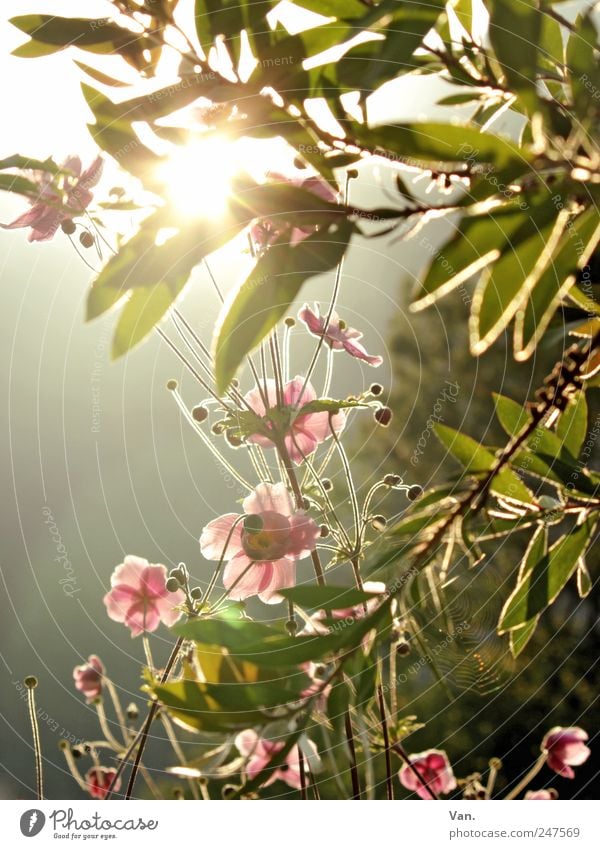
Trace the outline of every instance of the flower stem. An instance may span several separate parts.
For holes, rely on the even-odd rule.
[[[543,753],[523,778],[510,793],[503,798],[506,800],[511,800],[516,798],[519,794],[541,770],[545,764],[547,759],[546,753]]]
[[[359,800],[361,799],[360,781],[356,757],[356,752],[353,733],[349,711],[345,711],[345,726],[346,736],[348,744],[350,757],[350,766],[352,785],[352,798]]]
[[[381,661],[378,661],[379,683],[377,687],[377,692],[381,727],[385,750],[386,780],[386,793],[388,801],[394,799],[392,775],[391,756],[389,736],[387,723],[386,708],[381,681]]]
[[[399,755],[419,782],[426,790],[432,799],[439,800],[437,794],[433,791],[425,780],[420,774],[411,761],[403,746],[398,741],[392,745],[392,749]]]
[[[158,709],[158,701],[154,700],[151,705],[148,714],[139,734],[139,743],[128,784],[125,796],[126,801],[131,799],[140,765],[141,760],[147,743],[149,731]],[[171,653],[161,677],[160,682],[162,685],[166,682],[175,663],[184,640],[184,637],[179,637]],[[131,744],[134,745],[138,738]]]
[[[275,444],[279,455],[283,463],[288,478],[296,500],[297,509],[303,509],[304,500],[294,468],[286,446],[284,441],[280,440]],[[320,585],[325,585],[326,581],[318,552],[315,547],[311,552],[311,557],[317,581]]]
[[[28,693],[28,708],[32,731],[33,744],[35,757],[37,799],[42,801],[44,797],[43,790],[43,769],[40,738],[35,705],[35,699],[34,690],[37,685],[37,680],[32,676],[25,679],[25,683]]]

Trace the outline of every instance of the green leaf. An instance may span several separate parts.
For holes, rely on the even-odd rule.
[[[532,571],[536,565],[546,554],[548,547],[548,531],[546,525],[539,524],[530,541],[519,568],[517,584],[521,583]],[[510,631],[510,647],[513,657],[517,657],[522,652],[533,635],[539,620],[538,614],[521,627]]]
[[[5,174],[0,174],[0,190],[23,195],[32,199],[37,198],[39,194],[39,186],[21,175]]]
[[[411,306],[411,310],[420,311],[462,284],[470,280],[473,276],[498,258],[526,219],[526,211],[522,209],[519,202],[513,201],[483,215],[479,214],[463,218],[455,234],[448,243],[438,248],[424,238],[422,242],[432,260],[419,286],[418,297]]]
[[[594,530],[594,525],[587,521],[559,539],[542,558],[525,573],[503,608],[499,624],[499,633],[521,627],[548,607],[557,597],[573,574]]]
[[[536,91],[536,80],[538,45],[540,40],[542,15],[536,6],[532,3],[515,2],[515,0],[490,0],[490,15],[489,36],[496,56],[502,67],[508,87],[520,95],[529,110],[534,111],[538,102]]]
[[[474,91],[464,93],[447,96],[438,101],[437,105],[442,106],[463,105],[468,103],[472,103],[481,99],[483,94],[478,90],[472,90]]]
[[[549,264],[565,229],[568,216],[563,212],[557,214],[556,206],[550,199],[531,209],[522,224],[515,232],[510,242],[505,243],[501,255],[482,277],[475,292],[470,323],[471,350],[477,356],[487,350],[503,331],[521,306],[525,304],[530,293]]]
[[[363,591],[353,588],[335,586],[329,585],[325,586],[313,585],[300,585],[290,588],[281,590],[280,594],[285,598],[304,608],[337,610],[355,607],[372,598],[376,598],[381,594]]]
[[[592,206],[567,224],[567,229],[558,246],[551,263],[537,281],[524,309],[518,311],[515,319],[514,342],[515,358],[520,361],[526,360],[533,352],[562,300],[573,291],[577,270],[585,267],[600,240],[600,226],[596,208]]]
[[[495,455],[473,439],[449,427],[439,424],[434,424],[434,431],[441,442],[447,449],[464,467],[467,472],[471,474],[480,475],[491,470],[496,461]],[[532,496],[529,490],[514,471],[508,468],[503,468],[494,478],[491,485],[491,490],[497,494],[527,503],[531,503]]]
[[[533,453],[536,449],[536,437],[542,438],[542,429],[538,428],[528,443],[528,449],[517,452],[511,459],[511,466],[522,471],[527,474],[535,476],[545,480],[551,480],[568,487],[569,491],[574,491],[584,495],[596,495],[597,487],[584,471],[578,468],[576,461],[568,464],[556,456],[544,453]],[[557,439],[556,435],[546,431],[546,435],[551,438]]]
[[[510,437],[517,436],[531,420],[531,416],[529,412],[514,400],[496,393],[493,393],[496,414],[502,427]]]
[[[112,341],[111,356],[116,359],[126,354],[149,334],[164,316],[173,303],[187,281],[187,274],[183,274],[177,280],[173,280],[169,283],[162,281],[156,284],[136,288],[129,296],[120,314]]]
[[[516,658],[521,654],[529,642],[535,632],[540,618],[536,616],[520,628],[512,629],[509,633],[509,645],[512,656]]]
[[[569,82],[574,108],[579,119],[586,125],[598,115],[599,109],[597,94],[600,89],[600,71],[598,63],[598,34],[590,12],[580,15],[575,22],[575,30],[571,33],[567,43],[566,54],[567,77]]]
[[[45,55],[72,46],[91,51],[105,53],[118,52],[120,48],[131,48],[134,43],[139,40],[140,36],[113,23],[99,19],[67,18],[49,15],[30,14],[11,18],[10,23],[32,38],[34,43],[23,45],[15,51],[15,55],[26,56],[34,56]]]
[[[358,90],[366,94],[372,91],[382,84],[414,68],[415,63],[412,57],[415,51],[422,43],[424,37],[434,26],[444,7],[444,0],[432,0],[426,4],[411,2],[397,3],[383,2],[372,11],[371,16],[376,19],[369,25],[369,30],[384,36],[384,40],[376,40],[353,47],[333,65],[336,80],[346,89]]]
[[[556,430],[557,435],[562,441],[566,448],[575,459],[579,456],[584,442],[587,435],[588,423],[588,412],[585,391],[579,391],[574,399],[561,414]]]
[[[52,158],[48,158],[45,160],[39,160],[17,154],[15,154],[0,160],[0,170],[11,168],[15,168],[21,170],[34,170],[45,171],[50,173],[57,174],[61,171],[60,167],[56,164]]]
[[[113,87],[123,87],[128,84],[120,80],[114,78],[82,62],[74,60],[74,64],[97,82],[101,83],[101,84]]]
[[[584,558],[580,558],[577,565],[577,587],[580,598],[584,598],[588,596],[593,587],[593,583],[585,562]]]
[[[362,407],[369,407],[370,403],[361,401],[355,399],[337,400],[326,398],[316,399],[303,405],[298,411],[297,415],[300,416],[308,413],[323,412],[328,412],[335,413],[341,410]]]
[[[231,303],[227,305],[218,325],[215,348],[215,374],[219,391],[225,391],[245,356],[252,351],[287,312],[307,279],[331,269],[342,259],[354,228],[352,222],[340,217],[337,223],[310,236],[294,247],[289,244],[289,235],[285,232],[257,262],[252,272],[235,294]]]
[[[396,153],[400,159],[404,157],[413,157],[424,162],[446,162],[459,163],[464,162],[493,165],[496,169],[503,169],[509,166],[515,169],[515,175],[527,170],[531,155],[506,137],[483,132],[471,126],[439,123],[414,123],[404,125],[367,127],[366,125],[354,124],[349,128],[350,134],[370,147],[380,147],[392,153]]]
[[[336,17],[341,20],[355,21],[360,18],[364,17],[368,11],[368,7],[359,0],[297,0],[296,5],[316,13],[329,17]]]
[[[165,684],[154,684],[151,688],[159,700],[180,723],[193,730],[204,732],[229,732],[259,725],[265,725],[272,720],[273,710],[296,699],[299,694],[277,682],[258,682],[230,684],[206,684],[191,680],[182,680]]]
[[[142,144],[132,127],[132,121],[136,120],[135,112],[127,111],[124,104],[115,104],[101,93],[85,83],[81,83],[81,88],[87,103],[95,117],[95,124],[88,126],[93,139],[100,148],[110,154],[119,165],[146,183],[148,188],[152,188],[155,182],[154,172],[161,159]]]

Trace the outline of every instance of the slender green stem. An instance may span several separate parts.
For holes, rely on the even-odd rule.
[[[25,682],[28,693],[28,709],[31,726],[35,760],[36,776],[36,791],[38,800],[43,800],[44,796],[43,785],[43,767],[39,729],[35,705],[35,699],[34,690],[37,685],[37,680],[29,686],[27,678]]]
[[[506,800],[514,800],[541,770],[545,764],[547,759],[547,753],[542,753],[536,762],[523,778],[504,798]]]
[[[378,664],[379,683],[377,687],[377,693],[381,727],[385,751],[386,779],[386,795],[388,800],[393,800],[394,796],[393,789],[391,754],[385,702],[381,680],[381,662],[379,659]]]
[[[301,785],[300,789],[301,793],[301,798],[306,801],[307,798],[306,775],[305,762],[304,755],[298,742],[299,773]]]
[[[360,547],[361,524],[360,517],[360,511],[356,492],[353,481],[349,462],[346,453],[332,424],[332,414],[329,412],[329,425],[331,434],[339,453],[342,463],[347,483],[353,514],[355,527],[355,545],[354,549],[357,554]]]
[[[108,691],[115,711],[121,732],[122,733],[126,746],[130,736],[125,717],[117,691],[113,681],[111,679],[104,677],[103,680],[103,684]]]
[[[139,742],[128,784],[125,796],[126,801],[131,799],[144,750],[148,739],[149,731],[158,709],[158,701],[154,700],[151,705],[146,719],[140,731],[139,738]],[[171,653],[161,677],[160,682],[162,685],[166,682],[175,663],[184,640],[184,637],[179,637]]]
[[[350,715],[348,710],[345,711],[345,728],[350,758],[350,767],[352,786],[352,798],[359,800],[361,799],[360,779],[358,770],[355,745],[351,721]]]
[[[103,734],[108,743],[118,751],[122,748],[120,743],[113,735],[108,724],[107,716],[104,709],[104,705],[100,697],[95,703],[97,713],[100,727]]]
[[[233,590],[241,581],[252,567],[255,565],[256,561],[251,561],[245,568],[242,572],[235,580],[232,584],[220,597],[215,603],[212,607],[211,612],[213,612],[228,598],[230,594]]]
[[[216,584],[221,569],[234,531],[238,524],[239,524],[247,517],[244,513],[236,518],[229,530],[219,561],[211,578],[206,592],[204,597],[208,602],[211,594]]]
[[[398,741],[392,745],[392,749],[399,755],[416,778],[419,784],[421,784],[426,790],[432,799],[438,800],[438,796],[431,788],[425,779],[420,774],[411,761],[403,746]]]
[[[286,446],[284,440],[280,440],[276,443],[276,448],[283,463],[286,473],[295,496],[296,502],[298,509],[303,509],[304,500],[293,465]],[[325,585],[326,581],[318,552],[315,547],[311,552],[311,557],[317,581],[320,585]]]
[[[160,718],[166,733],[167,737],[176,756],[183,767],[188,766],[188,761],[176,736],[171,722],[166,714],[162,711]],[[188,778],[188,785],[194,798],[198,800],[200,797],[197,784],[192,778]]]

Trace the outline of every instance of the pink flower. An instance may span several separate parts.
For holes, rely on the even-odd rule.
[[[89,769],[85,776],[88,791],[93,798],[101,800],[105,799],[116,776],[116,770],[113,768],[108,768],[96,766]],[[115,784],[113,790],[118,791],[122,785],[120,777]]]
[[[293,226],[288,220],[276,221],[269,219],[259,219],[251,227],[250,233],[252,241],[259,250],[263,250],[271,246],[280,236],[289,233],[290,245],[295,246],[316,231],[317,225]],[[295,187],[303,189],[328,202],[334,204],[338,203],[338,195],[324,179],[318,175],[305,177],[303,171],[291,176],[287,176],[277,173],[272,173],[268,176],[272,182],[286,183]]]
[[[369,355],[364,347],[359,341],[363,335],[359,330],[347,326],[334,311],[331,316],[330,322],[326,325],[326,316],[320,316],[318,305],[315,304],[315,311],[306,304],[298,314],[299,318],[313,335],[322,336],[332,350],[344,350],[350,355],[375,367],[380,366],[383,361],[382,357]]]
[[[87,663],[75,667],[73,671],[73,675],[75,682],[75,687],[84,694],[88,702],[101,695],[102,689],[102,680],[104,673],[104,667],[99,657],[95,655],[89,655]]]
[[[165,565],[149,564],[146,559],[130,555],[125,558],[123,563],[117,566],[111,577],[111,589],[105,596],[103,600],[110,618],[118,622],[122,622],[131,629],[132,638],[146,632],[151,632],[157,629],[161,621],[168,626],[174,625],[182,613],[175,608],[186,599],[182,589],[170,593],[166,588],[167,571]]]
[[[379,595],[382,598],[371,598],[367,600],[365,604],[359,604],[352,607],[335,609],[330,610],[330,615],[332,619],[341,620],[358,620],[371,613],[379,606],[386,592],[386,586],[384,582],[368,581],[363,584],[363,589],[367,592]],[[328,633],[336,627],[335,625],[328,627],[324,622],[328,614],[323,610],[319,610],[313,614],[303,630],[303,634],[319,634],[323,635]]]
[[[97,157],[87,169],[82,172],[82,164],[79,156],[70,156],[61,167],[61,172],[58,176],[44,171],[34,171],[30,180],[37,185],[38,190],[36,198],[31,200],[31,209],[7,225],[2,225],[7,229],[31,227],[28,241],[46,241],[53,237],[61,223],[83,213],[93,199],[93,195],[90,189],[96,185],[101,176],[103,164],[101,157]]]
[[[305,457],[313,453],[319,444],[331,437],[333,431],[337,436],[342,430],[345,423],[345,417],[342,411],[331,415],[327,412],[297,413],[303,406],[317,399],[316,393],[310,382],[306,383],[302,377],[296,376],[283,387],[283,407],[288,409],[291,415],[291,420],[284,439],[285,445],[293,462],[300,464]],[[265,417],[271,411],[277,411],[277,397],[275,380],[267,379],[261,389],[267,400],[268,410],[265,406],[260,390],[256,388],[247,393],[245,397],[246,402],[258,416]],[[261,434],[252,434],[247,441],[266,447],[273,447],[273,442],[268,436]],[[271,423],[265,418],[266,429],[272,429]]]
[[[302,669],[312,682],[306,689],[302,691],[301,696],[306,699],[310,697],[314,697],[314,706],[318,711],[325,712],[327,705],[327,701],[332,688],[331,684],[325,684],[325,680],[322,676],[324,673],[324,666],[309,661],[300,665],[300,669]]]
[[[223,554],[227,560],[222,581],[230,598],[240,601],[256,594],[265,603],[276,603],[282,600],[276,591],[295,585],[295,561],[307,556],[314,549],[320,534],[317,524],[301,510],[295,510],[290,494],[282,483],[275,484],[261,483],[243,502],[244,515],[257,517],[252,530],[246,530],[242,521],[234,525],[241,515],[232,513],[223,515],[209,523],[203,530],[200,540],[202,555],[210,560],[220,560]]]
[[[408,765],[404,764],[399,773],[400,782],[406,788],[417,793],[423,799],[431,799],[432,795],[428,792],[427,787],[431,789],[435,795],[446,794],[455,789],[457,785],[455,777],[445,752],[439,750],[431,749],[418,754],[410,755],[410,762],[423,781],[420,781]]]
[[[557,793],[552,789],[541,789],[533,791],[527,791],[525,795],[525,800],[555,800],[557,797]]]
[[[583,764],[591,754],[590,749],[584,744],[588,739],[588,734],[582,729],[578,727],[565,728],[557,726],[553,728],[544,736],[541,747],[542,752],[546,753],[548,766],[559,775],[568,778],[574,778],[575,773],[571,767]]]
[[[262,738],[252,729],[248,729],[239,733],[235,739],[235,745],[243,756],[247,758],[246,771],[249,779],[252,780],[266,767],[276,754],[284,748],[284,742],[275,742]],[[298,745],[294,745],[290,750],[282,764],[272,770],[271,775],[260,785],[265,787],[274,783],[278,778],[293,788],[300,789],[301,785]],[[303,743],[305,773],[310,771],[310,761],[318,761],[318,755],[316,747],[312,741],[305,739]],[[310,751],[309,757],[306,756],[306,748]]]

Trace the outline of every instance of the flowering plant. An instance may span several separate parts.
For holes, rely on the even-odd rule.
[[[533,4],[523,13],[532,37],[519,69],[503,34],[515,0],[492,4],[488,33],[467,32],[453,4],[431,3],[414,18],[404,3],[328,2],[336,26],[317,20],[295,35],[276,4],[196,2],[195,21],[182,22],[178,0],[112,2],[110,20],[21,15],[12,23],[31,38],[19,51],[34,57],[73,46],[96,55],[116,53],[135,70],[140,88],[114,99],[84,82],[82,91],[95,119],[90,131],[101,152],[86,170],[75,155],[61,164],[13,156],[0,162],[1,188],[23,195],[30,207],[6,228],[30,228],[29,241],[45,241],[64,233],[78,248],[96,250],[98,269],[87,297],[87,318],[118,311],[112,351],[115,358],[128,353],[154,331],[186,373],[166,386],[188,427],[237,487],[224,514],[198,517],[198,561],[167,566],[128,554],[113,572],[104,599],[107,616],[143,646],[145,713],[123,703],[109,670],[96,654],[74,667],[74,686],[97,711],[102,739],[62,746],[67,765],[82,791],[99,800],[134,796],[141,781],[156,796],[252,798],[286,791],[306,800],[327,793],[354,799],[414,795],[426,801],[452,795],[484,800],[496,796],[501,763],[492,756],[485,770],[458,777],[446,750],[412,751],[412,738],[431,719],[406,712],[403,663],[416,645],[440,687],[449,685],[435,655],[460,636],[450,613],[460,579],[490,561],[490,544],[528,532],[513,585],[496,624],[515,659],[525,651],[541,619],[573,577],[581,599],[593,589],[586,561],[600,519],[599,474],[589,467],[587,395],[600,369],[600,308],[584,278],[600,238],[595,211],[600,155],[591,137],[598,109],[581,90],[579,70],[594,68],[597,36],[590,13],[575,25]],[[356,422],[370,415],[376,432],[395,425],[384,383],[363,380],[385,361],[340,306],[348,247],[391,232],[403,245],[438,218],[452,225],[442,261],[430,251],[413,308],[418,311],[477,277],[469,318],[471,351],[483,354],[513,325],[515,358],[529,357],[557,311],[572,309],[574,337],[532,400],[524,405],[496,395],[496,418],[507,436],[502,445],[487,446],[437,420],[431,428],[463,472],[445,486],[428,489],[415,470],[401,475],[393,463],[361,487],[347,449]],[[440,75],[447,83],[470,87],[464,97],[474,110],[468,123],[374,125],[366,120],[368,94],[396,73],[386,51],[402,53],[406,68]],[[568,780],[590,755],[586,730],[555,726],[543,737],[540,756],[524,776],[515,776],[505,798],[556,798],[554,788],[526,789],[543,767]],[[202,262],[222,310],[212,341],[203,338],[181,300],[193,272]],[[251,259],[251,272],[226,299],[206,259],[228,243]],[[392,203],[370,208],[356,202],[365,160],[389,167],[394,187]],[[233,154],[236,143],[264,141],[266,135],[284,148],[289,170],[252,173],[252,157]],[[171,751],[159,783],[148,768],[152,736],[160,721]],[[528,129],[517,142],[489,128],[510,103]],[[188,200],[209,200],[215,208],[184,210],[171,193],[181,153]],[[332,272],[318,304],[297,309],[296,300],[307,279]],[[566,43],[567,59],[548,68],[548,44],[535,46],[543,26]],[[34,706],[35,678],[26,682],[36,751],[38,796],[43,794],[42,764]],[[120,167],[127,188],[103,194],[103,162]],[[344,44],[344,54],[332,61],[320,54],[356,29],[378,38]],[[164,625],[173,642],[167,662],[156,663],[152,636]],[[315,118],[308,103],[331,88],[325,99],[340,131]],[[80,62],[83,72],[109,91],[128,84]],[[335,387],[340,364],[363,388],[346,395]],[[161,63],[177,57],[177,79],[161,83]],[[222,144],[238,162],[233,174],[215,152]],[[419,197],[418,182],[425,180],[436,202]],[[214,180],[228,177],[220,209]],[[460,24],[466,35],[454,41],[443,35]],[[321,4],[300,0],[305,11],[316,12]],[[138,229],[123,236],[134,212]],[[343,96],[358,93],[356,109]],[[366,69],[363,90],[356,66]],[[585,47],[572,45],[582,31]]]

